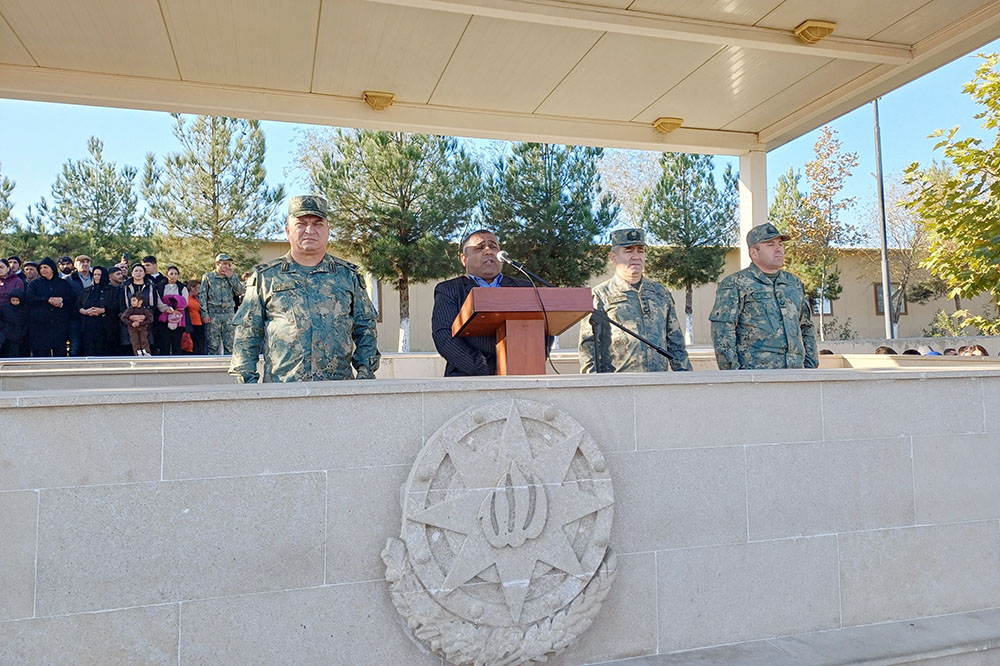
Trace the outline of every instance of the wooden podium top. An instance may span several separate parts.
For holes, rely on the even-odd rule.
[[[453,337],[493,335],[506,320],[547,320],[546,335],[558,335],[592,312],[594,306],[591,288],[540,288],[536,290],[529,287],[502,287],[490,288],[476,287],[471,290],[452,326]],[[544,313],[540,304],[544,304]]]

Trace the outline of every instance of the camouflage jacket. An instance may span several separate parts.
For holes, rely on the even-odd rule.
[[[668,364],[675,371],[692,370],[671,294],[665,287],[646,278],[634,286],[617,275],[593,288],[594,307],[607,313],[610,318],[664,348],[675,357]],[[587,317],[580,325],[579,353],[582,373],[667,371],[668,359],[655,350],[610,324]]]
[[[258,353],[264,353],[264,382],[316,381],[353,378],[352,365],[360,379],[373,378],[381,358],[376,343],[376,315],[356,266],[327,254],[316,267],[296,265],[288,253],[279,258],[257,266],[248,280],[246,296],[237,314],[230,373],[235,375],[244,383],[256,383],[259,379],[257,368]]]
[[[782,270],[773,281],[755,266],[750,267],[726,277],[718,286],[714,308],[710,315],[713,342],[719,369],[818,368],[818,360],[810,302],[805,296],[802,283],[798,278]]]
[[[204,309],[210,317],[215,314],[222,314],[234,312],[236,299],[244,295],[245,287],[237,276],[226,277],[213,270],[205,274],[202,279],[198,299]]]

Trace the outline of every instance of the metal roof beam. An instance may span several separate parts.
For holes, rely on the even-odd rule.
[[[804,44],[791,31],[686,18],[548,0],[369,0],[385,4],[550,25],[666,39],[734,46],[790,53],[895,65],[907,64],[912,58],[911,49],[906,45],[830,36],[815,44]]]

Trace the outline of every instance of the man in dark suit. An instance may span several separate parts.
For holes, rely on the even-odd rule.
[[[437,351],[446,361],[445,376],[495,375],[497,369],[496,336],[484,336],[452,337],[452,324],[468,294],[475,287],[531,287],[531,281],[505,276],[501,273],[501,263],[497,256],[500,248],[495,234],[487,230],[477,230],[468,235],[463,241],[460,259],[466,270],[466,275],[438,283],[435,288],[432,321],[432,335]]]

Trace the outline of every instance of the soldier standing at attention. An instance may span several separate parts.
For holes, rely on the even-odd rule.
[[[766,223],[752,228],[747,235],[751,266],[727,277],[719,284],[714,307],[710,315],[712,335],[718,366],[721,370],[736,369],[815,368],[819,366],[810,302],[799,279],[781,269],[784,263],[784,241],[790,237],[780,233],[773,224]]]
[[[230,370],[243,384],[261,381],[257,369],[258,356],[262,351],[264,359],[264,381],[283,382],[347,379],[372,379],[381,359],[376,342],[376,315],[356,266],[327,253],[330,232],[326,200],[315,196],[299,196],[290,198],[286,229],[291,251],[279,258],[257,266],[248,280],[246,296],[236,316],[236,332]]]
[[[200,299],[203,309],[202,318],[205,329],[205,353],[210,355],[231,354],[234,335],[233,318],[237,299],[243,295],[245,290],[244,285],[233,273],[232,262],[228,254],[220,253],[215,258],[215,270],[205,274],[202,279],[200,289]]]
[[[645,232],[640,228],[612,230],[610,257],[615,266],[615,276],[593,288],[595,310],[602,310],[613,320],[664,348],[673,355],[668,366],[676,371],[689,371],[691,368],[671,294],[663,285],[643,278],[645,259]],[[579,347],[581,373],[667,371],[668,359],[647,345],[605,322],[588,318],[581,323]]]

